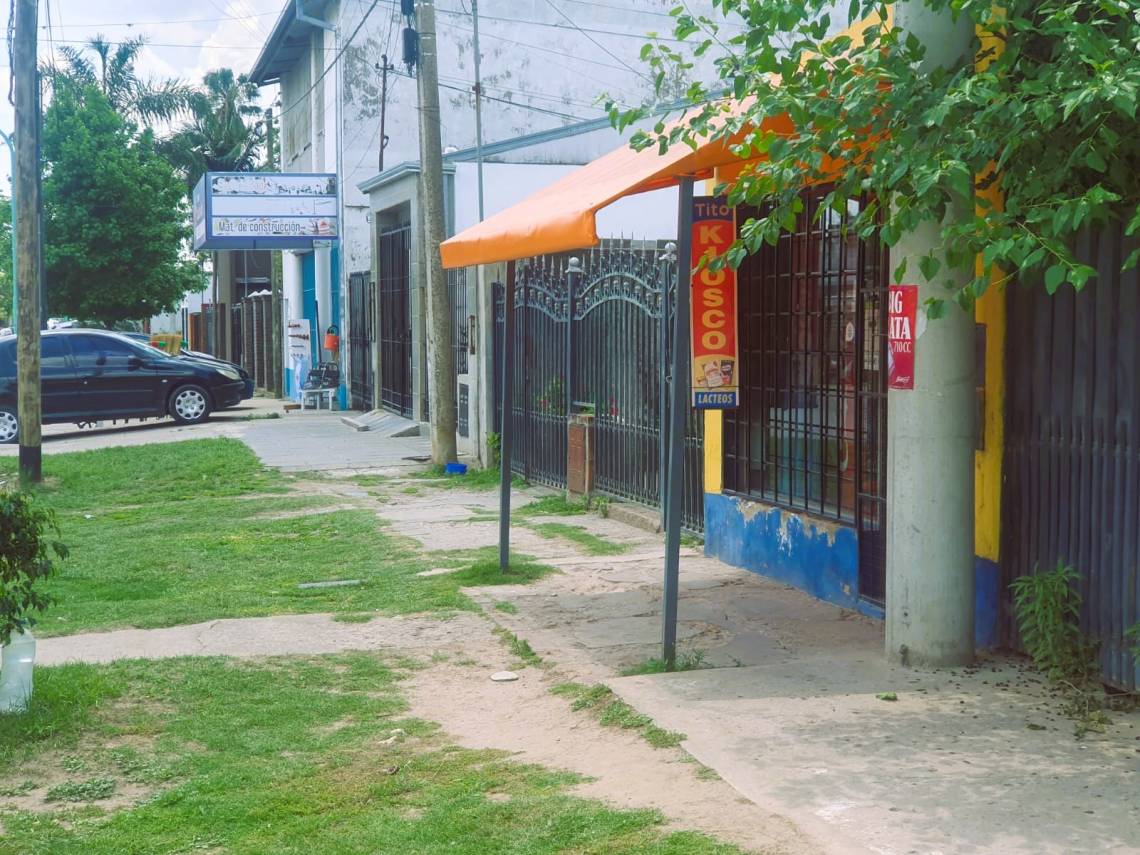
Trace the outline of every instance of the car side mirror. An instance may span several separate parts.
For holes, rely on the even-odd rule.
[[[128,370],[137,370],[143,366],[143,359],[137,355],[129,355],[127,362]]]

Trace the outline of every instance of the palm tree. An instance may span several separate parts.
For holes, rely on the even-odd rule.
[[[190,120],[161,145],[168,159],[185,174],[188,185],[192,188],[206,171],[244,171],[257,169],[259,153],[265,137],[263,123],[252,120],[262,114],[257,104],[258,87],[245,76],[235,76],[231,69],[224,68],[208,72],[203,79],[203,86],[190,99]]]
[[[109,41],[100,34],[88,40],[83,47],[64,46],[60,48],[64,58],[64,68],[53,72],[57,81],[62,78],[83,86],[94,86],[100,89],[117,111],[128,117],[148,124],[158,121],[169,121],[190,110],[194,90],[177,79],[139,78],[135,68],[140,53],[145,44],[145,38],[141,36],[118,43]]]

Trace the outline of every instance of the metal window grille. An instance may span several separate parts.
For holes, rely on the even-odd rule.
[[[460,375],[468,373],[468,309],[467,268],[447,270],[449,298],[452,310],[453,330],[453,344],[455,356],[456,374]]]
[[[870,499],[880,499],[883,479],[860,477],[860,467],[877,472],[884,458],[877,450],[885,437],[884,319],[886,304],[880,254],[844,227],[859,210],[857,201],[850,202],[846,214],[819,209],[828,187],[804,191],[805,208],[793,232],[782,233],[774,247],[765,246],[740,267],[740,316],[742,407],[725,415],[725,487],[731,491],[753,496],[771,504],[848,522],[863,514],[863,492]]]

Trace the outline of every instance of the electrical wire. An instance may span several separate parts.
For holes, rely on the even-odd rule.
[[[373,0],[352,33],[339,49],[334,57],[308,89],[294,100],[288,107],[283,107],[281,114],[282,118],[294,109],[311,94],[327,75],[340,61],[344,54],[379,3],[379,0]]]
[[[160,26],[193,23],[212,23],[226,21],[238,21],[248,18],[261,18],[278,15],[275,11],[268,13],[259,13],[246,16],[237,16],[227,15],[223,17],[200,18],[148,21],[100,22],[93,22],[73,24],[58,24],[59,29],[102,29],[116,27]],[[61,11],[56,14],[61,18]]]
[[[596,39],[585,30],[578,26],[574,21],[565,11],[561,9],[551,0],[545,0],[548,6],[560,15],[577,30],[583,34],[587,39],[630,71],[648,80],[649,78],[642,72],[638,71],[631,66]]]

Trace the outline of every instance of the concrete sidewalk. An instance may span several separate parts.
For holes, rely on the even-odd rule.
[[[1061,713],[1062,702],[1024,662],[995,656],[965,670],[930,672],[890,667],[883,656],[882,624],[697,554],[682,558],[679,638],[683,649],[700,651],[708,668],[655,676],[617,677],[622,668],[660,655],[661,548],[645,554],[644,533],[628,529],[642,558],[549,558],[565,572],[531,586],[494,590],[493,599],[513,602],[519,613],[489,612],[532,644],[539,654],[590,679],[600,679],[661,726],[687,733],[686,749],[765,810],[786,816],[829,852],[920,853],[1058,853],[1140,853],[1140,713],[1114,713],[1110,732],[1074,739],[1074,725]],[[615,538],[615,521],[577,516],[563,521]],[[881,692],[897,692],[895,703],[875,698]],[[487,591],[467,592],[491,605]]]
[[[282,419],[251,422],[241,437],[265,464],[287,471],[358,472],[392,473],[423,468],[430,451],[430,441],[425,437],[392,438],[373,431],[356,431],[341,421],[342,412],[291,412]]]

